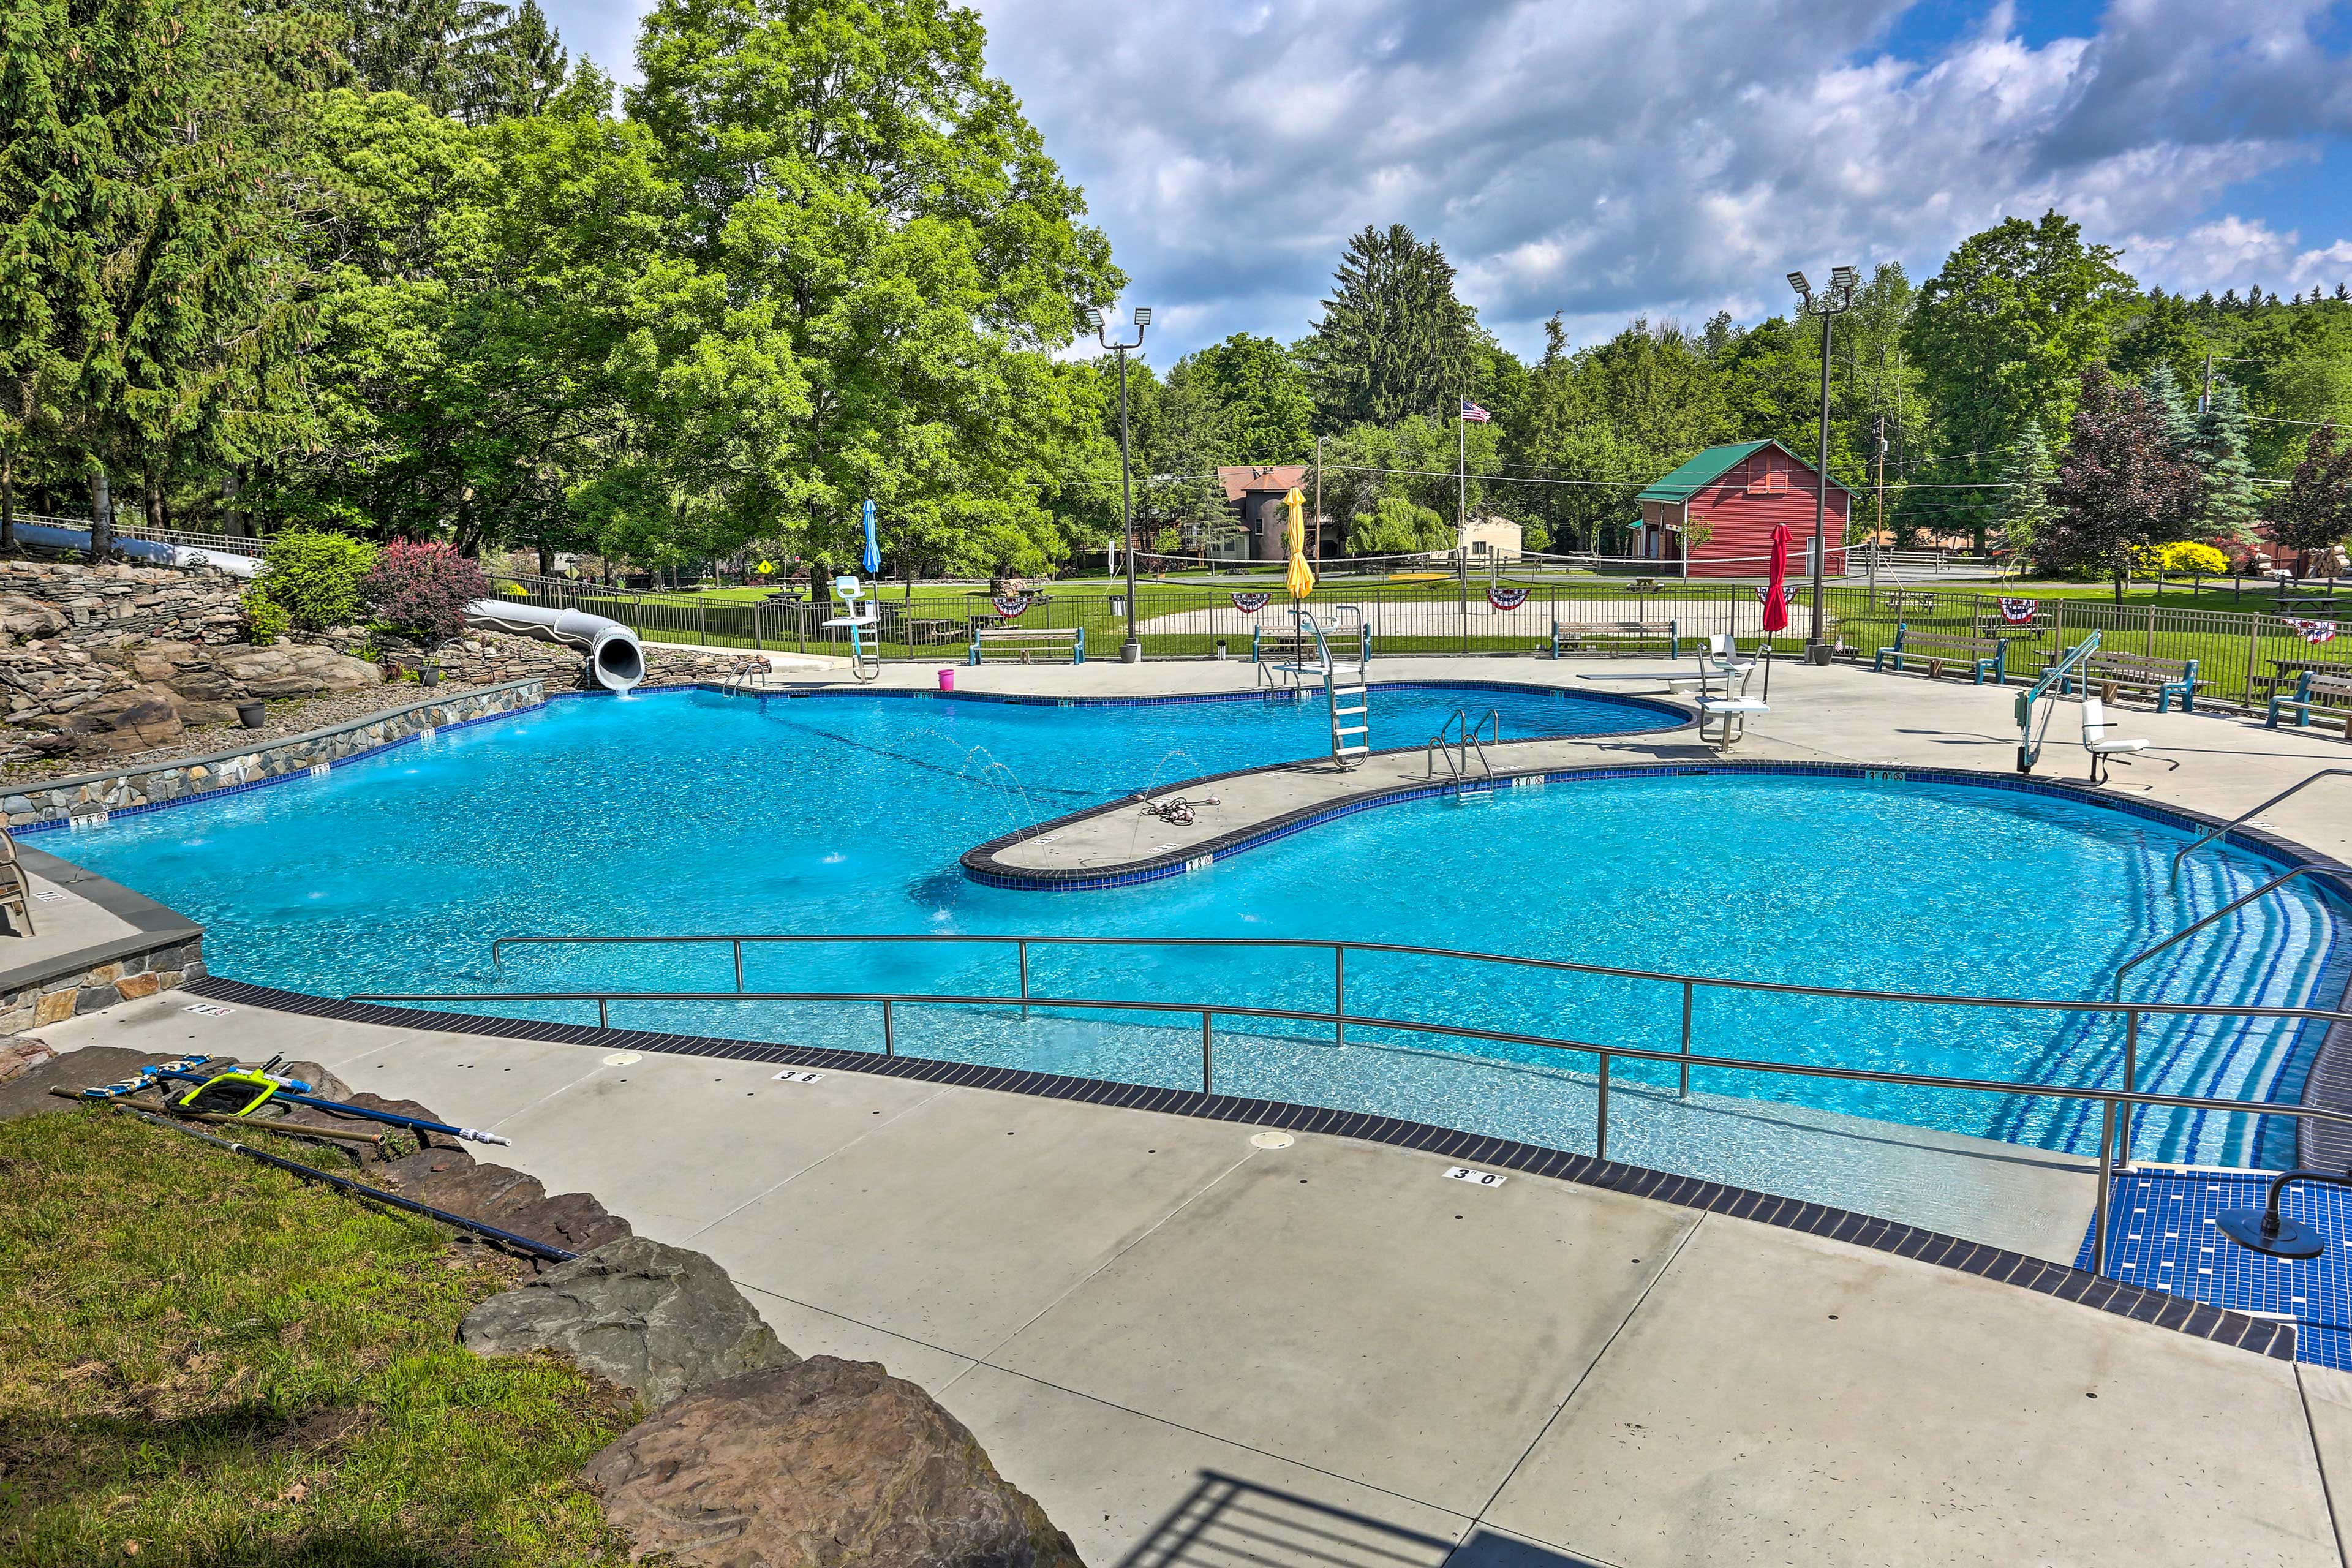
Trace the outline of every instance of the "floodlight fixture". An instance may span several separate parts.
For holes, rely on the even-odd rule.
[[[1151,321],[1153,311],[1149,306],[1134,309],[1130,317],[1133,324],[1139,328],[1148,327]]]
[[[1099,332],[1104,327],[1104,316],[1100,309],[1093,306],[1087,306],[1084,310],[1084,319],[1089,328]]]
[[[1832,276],[1832,289],[1841,291],[1851,291],[1859,285],[1859,277],[1857,269],[1851,266],[1833,266]]]
[[[1787,276],[1787,279],[1795,292],[1804,299],[1810,300],[1812,292],[1810,283],[1802,271],[1791,271]]]

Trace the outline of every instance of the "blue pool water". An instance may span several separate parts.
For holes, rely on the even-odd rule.
[[[1249,700],[1065,707],[840,694],[755,700],[684,691],[561,701],[303,779],[39,841],[203,921],[218,973],[311,992],[726,987],[725,950],[521,950],[493,969],[488,944],[498,934],[728,931],[1031,932],[1379,940],[1746,978],[1987,996],[2095,997],[2116,962],[2275,869],[2240,850],[2201,849],[2176,894],[2165,882],[2175,827],[2069,797],[1958,785],[1739,773],[1556,783],[1476,805],[1428,801],[1354,815],[1179,879],[1110,891],[1015,891],[976,885],[960,871],[961,851],[1023,825],[1186,778],[1322,752],[1322,707]],[[1227,1020],[1219,1089],[1370,1110],[1573,1148],[1590,1147],[1589,1056],[1494,1047],[1474,1066],[1430,1037],[1357,1031],[1344,1051],[1311,1030]],[[2066,1085],[2118,1081],[2121,1027],[2089,1016],[1701,992],[1692,1008],[1697,1050]],[[1672,1049],[1680,1034],[1679,987],[1397,956],[1349,960],[1351,1012]],[[1128,1080],[1198,1086],[1198,1021],[1159,1026],[1129,1016],[902,1009],[899,1049]],[[2178,948],[2135,983],[2134,995],[2302,1005],[2343,984],[2332,907],[2296,888]],[[1324,1008],[1331,999],[1328,956],[1280,950],[1038,949],[1031,975],[1038,994]],[[2087,1150],[2094,1123],[2072,1102],[1700,1071],[1695,1088],[2069,1150]],[[750,989],[1012,992],[1010,950],[872,944],[750,950]],[[1496,709],[1506,738],[1652,728],[1675,721],[1658,707],[1538,690],[1427,687],[1375,691],[1376,744],[1416,742],[1458,705]],[[2189,1092],[2262,1096],[2292,1087],[2300,1058],[2295,1026],[2198,1023],[2144,1031],[2141,1082]],[[702,1002],[630,1005],[614,1023],[752,1038],[879,1047],[878,1022],[867,1009]],[[2149,1116],[2141,1154],[2220,1163],[2281,1157],[2284,1119]],[[586,1020],[593,1009],[544,1003],[516,1011]],[[1638,1086],[1667,1079],[1637,1065],[1618,1069]],[[1134,843],[1150,847],[1155,823],[1135,813]]]

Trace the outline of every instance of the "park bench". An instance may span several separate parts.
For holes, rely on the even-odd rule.
[[[2307,668],[2298,672],[2294,695],[2275,694],[2269,699],[2266,726],[2276,728],[2283,710],[2295,710],[2297,728],[2311,725],[2314,708],[2331,710],[2326,717],[2340,721],[2347,739],[2352,739],[2352,668],[2338,674],[2325,674]]]
[[[1680,639],[1677,621],[1563,622],[1555,617],[1550,635],[1550,656],[1557,660],[1566,652],[1654,653],[1661,643],[1669,658],[1680,658]]]
[[[2193,711],[2200,661],[2101,649],[2061,679],[2061,695],[2065,695],[2079,684],[2086,693],[2095,690],[2105,702],[2114,702],[2119,690],[2155,698],[2158,712],[2167,711],[2176,697],[2183,712]],[[2055,663],[2066,651],[2055,649],[2044,652],[2044,666]]]
[[[1073,666],[1085,663],[1085,634],[1083,628],[1025,627],[1014,626],[982,626],[973,629],[969,653],[969,664],[978,666],[992,656],[1016,659],[1024,665],[1031,662],[1033,655],[1042,654],[1055,658],[1066,658]]]
[[[1874,661],[1874,671],[1884,671],[1890,658],[1896,672],[1905,671],[1907,661],[1926,664],[1928,679],[1939,679],[1946,666],[1969,668],[1976,684],[1982,684],[1989,675],[1996,684],[2005,684],[2007,643],[2000,638],[1969,637],[1948,633],[1912,630],[1906,622],[1897,626],[1894,644],[1877,649]]]

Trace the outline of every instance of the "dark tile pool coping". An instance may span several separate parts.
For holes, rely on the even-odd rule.
[[[1847,1210],[1514,1141],[1376,1115],[1184,1089],[1133,1085],[977,1064],[415,1009],[325,998],[215,976],[191,983],[185,990],[211,1000],[348,1023],[860,1073],[1360,1140],[1594,1188],[1817,1236],[2004,1283],[2284,1362],[2295,1359],[2295,1324],[2215,1308],[2171,1294],[2101,1278],[2076,1268]]]

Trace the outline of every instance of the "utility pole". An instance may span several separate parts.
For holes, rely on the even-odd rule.
[[[1801,299],[1801,313],[1815,313],[1822,321],[1822,373],[1815,518],[1811,568],[1811,624],[1805,655],[1809,664],[1828,665],[1832,648],[1823,637],[1826,501],[1830,480],[1828,473],[1833,317],[1852,309],[1859,278],[1853,266],[1833,267],[1830,290],[1816,300],[1803,272],[1790,272],[1788,281]]]
[[[1126,637],[1121,649],[1122,663],[1140,663],[1141,648],[1137,625],[1136,596],[1135,541],[1131,510],[1131,485],[1126,356],[1129,349],[1139,349],[1152,312],[1149,308],[1139,308],[1130,313],[1137,335],[1133,343],[1109,339],[1104,311],[1089,306],[1085,316],[1104,348],[1117,353],[1119,382],[1119,428],[1122,487],[1121,536],[1125,563]]]

